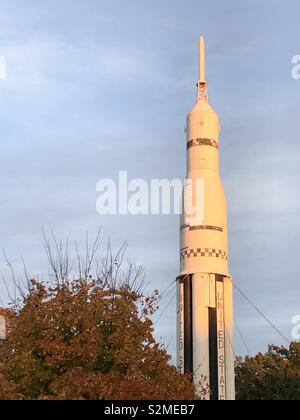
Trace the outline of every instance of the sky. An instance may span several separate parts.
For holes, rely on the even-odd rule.
[[[207,74],[210,102],[218,113],[221,123],[221,170],[229,206],[230,271],[237,285],[287,337],[291,339],[292,318],[300,313],[300,271],[299,248],[300,238],[299,135],[300,81],[292,79],[292,56],[300,54],[299,1],[261,0],[228,1],[176,0],[169,1],[73,0],[42,2],[35,0],[0,0],[0,55],[5,58],[7,78],[0,81],[0,119],[1,141],[0,164],[0,246],[14,265],[18,276],[22,276],[21,255],[31,275],[47,276],[47,260],[43,248],[42,226],[48,232],[54,231],[57,237],[83,243],[87,230],[92,237],[101,226],[104,250],[108,236],[116,250],[124,241],[128,242],[127,257],[145,266],[149,290],[167,288],[179,273],[179,220],[177,216],[100,216],[96,211],[96,182],[103,178],[117,179],[119,170],[127,170],[130,178],[184,178],[186,145],[184,131],[186,115],[194,106],[197,75],[197,51],[199,34],[205,34],[207,53]],[[285,344],[281,338],[250,306],[240,294],[235,294],[235,320],[252,354],[266,350],[268,343]],[[157,316],[156,336],[175,351],[175,299],[165,302]],[[0,255],[0,273],[10,287],[11,279],[5,258]],[[235,341],[236,354],[245,354],[246,349],[238,332]],[[4,305],[8,300],[4,283],[0,281],[0,295]]]

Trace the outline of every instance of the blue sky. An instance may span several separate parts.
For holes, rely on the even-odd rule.
[[[145,265],[150,288],[165,289],[178,274],[179,222],[176,216],[134,216],[100,217],[95,210],[97,181],[101,178],[117,178],[118,170],[127,169],[131,178],[185,178],[185,117],[194,104],[197,73],[197,44],[200,33],[205,34],[207,47],[207,75],[211,103],[219,114],[222,126],[221,149],[222,174],[229,203],[231,271],[236,282],[287,336],[291,336],[291,318],[300,313],[300,267],[299,263],[300,221],[299,176],[300,82],[291,78],[292,56],[300,54],[299,35],[300,3],[295,0],[225,1],[136,1],[68,0],[52,2],[1,0],[0,54],[7,60],[7,81],[0,81],[1,112],[0,197],[0,248],[4,248],[21,276],[20,254],[24,257],[31,274],[47,274],[47,262],[43,251],[41,227],[54,231],[58,237],[84,241],[85,231],[96,232],[101,225],[104,244],[109,234],[116,248],[125,240],[129,242],[128,256]],[[267,344],[283,342],[238,294],[236,300],[236,320],[252,352],[265,349]],[[175,303],[157,324],[157,337],[164,337],[173,352],[175,345]],[[235,351],[239,354],[246,352],[237,334]],[[0,271],[9,280],[7,267],[1,256]],[[3,283],[0,289],[3,302],[7,298]]]

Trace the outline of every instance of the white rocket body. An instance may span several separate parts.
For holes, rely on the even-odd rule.
[[[195,193],[193,188],[193,201],[198,206],[203,206],[203,218],[199,221],[195,219],[195,224],[184,212],[181,221],[181,248],[180,252],[181,270],[178,280],[178,308],[177,312],[178,320],[178,368],[184,373],[193,373],[193,381],[199,389],[207,384],[210,388],[211,394],[206,398],[214,400],[235,400],[233,334],[233,294],[232,281],[228,268],[227,220],[227,209],[226,200],[219,171],[219,134],[220,130],[218,117],[216,113],[208,103],[207,90],[205,79],[205,56],[204,41],[201,36],[200,45],[200,80],[198,84],[197,104],[187,118],[187,179],[195,186],[198,179],[203,181],[204,190],[201,197],[194,197]]]

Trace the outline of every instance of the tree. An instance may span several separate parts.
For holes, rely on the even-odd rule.
[[[264,354],[260,353],[254,357],[246,357],[246,360],[239,359],[236,370],[237,380],[237,400],[300,400],[300,343],[292,342],[289,348],[274,346],[269,346],[268,352]]]
[[[110,253],[102,263],[97,265],[97,274],[93,276],[91,270],[93,255],[88,255],[84,264],[80,263],[81,270],[78,279],[70,280],[62,248],[58,245],[56,256],[47,247],[51,269],[50,284],[30,280],[28,293],[23,293],[22,303],[15,305],[10,317],[10,330],[7,339],[0,343],[0,376],[1,398],[89,400],[113,399],[163,399],[196,399],[195,390],[190,377],[178,373],[175,367],[170,364],[171,358],[165,349],[155,341],[153,334],[154,327],[151,318],[157,309],[159,301],[159,295],[157,291],[150,295],[145,296],[142,277],[142,268],[130,264],[125,272],[120,269],[123,256],[123,251],[113,258]]]
[[[22,400],[23,396],[17,392],[17,388],[16,385],[6,380],[6,379],[1,373],[0,375],[0,400]]]

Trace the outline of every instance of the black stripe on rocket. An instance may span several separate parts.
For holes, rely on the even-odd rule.
[[[183,301],[184,323],[183,327],[184,331],[183,337],[184,336],[184,372],[186,374],[193,374],[193,285],[192,274],[187,276],[179,277],[179,281],[183,286]]]
[[[193,374],[193,311],[193,293],[192,280],[192,276],[188,276],[184,282],[184,370],[186,374]]]

